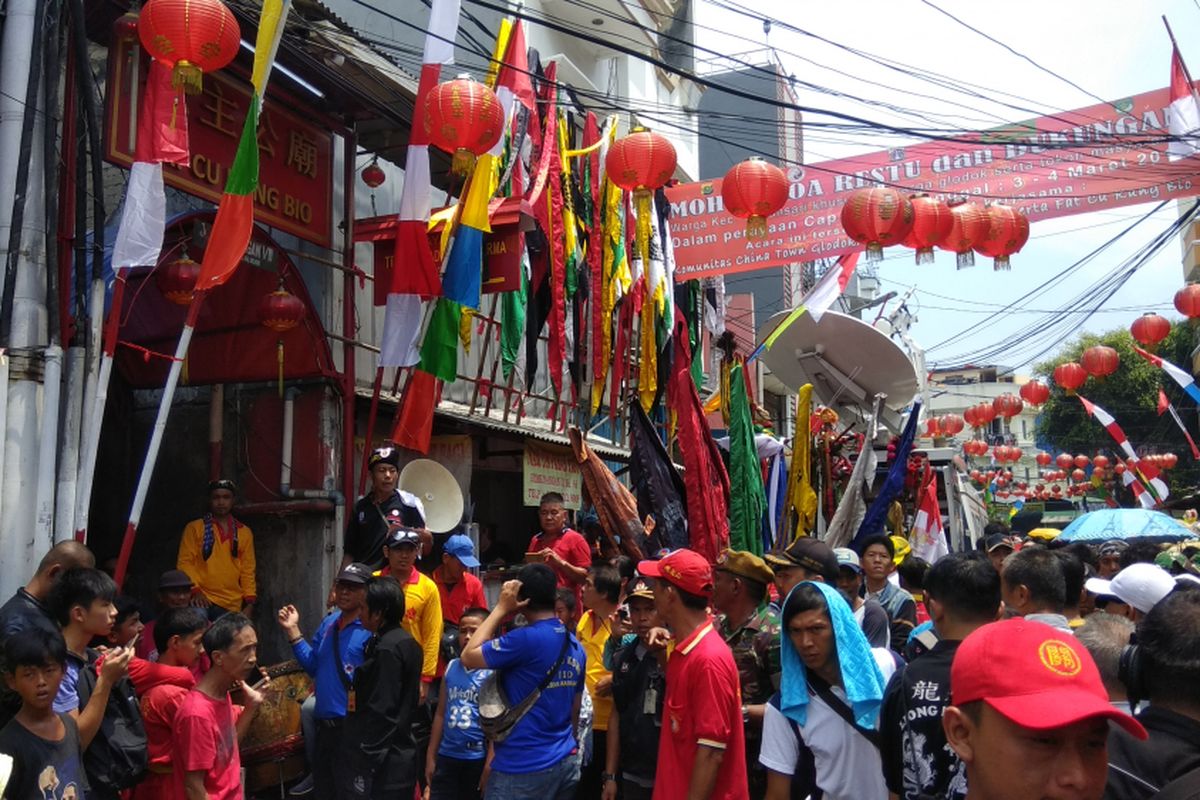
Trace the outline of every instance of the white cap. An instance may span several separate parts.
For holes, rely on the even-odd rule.
[[[853,550],[849,548],[834,548],[833,551],[837,559],[839,567],[845,566],[850,568],[859,573],[863,572],[858,554]]]
[[[1176,587],[1176,582],[1166,571],[1153,564],[1147,563],[1134,563],[1122,570],[1110,580],[1095,578],[1088,579],[1084,587],[1093,594],[1113,596],[1145,614]]]

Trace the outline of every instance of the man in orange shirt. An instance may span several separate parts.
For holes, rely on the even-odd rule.
[[[230,479],[209,482],[209,513],[187,524],[181,537],[176,567],[188,575],[193,584],[193,605],[209,609],[210,619],[225,611],[252,615],[257,592],[255,572],[256,566],[253,535],[249,528],[234,518],[232,514],[237,486]]]

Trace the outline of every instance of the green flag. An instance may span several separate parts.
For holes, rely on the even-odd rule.
[[[731,369],[729,407],[730,463],[730,549],[743,550],[761,556],[763,549],[761,528],[766,502],[759,459],[757,453],[751,410],[744,377],[744,365],[738,364]]]
[[[437,299],[420,351],[421,359],[419,368],[435,376],[446,383],[452,383],[457,377],[459,338],[462,310],[461,304],[441,296]]]
[[[528,253],[524,250],[522,257],[521,289],[502,293],[501,298],[502,319],[500,341],[503,377],[507,381],[512,374],[514,367],[522,356],[525,342],[526,315],[528,296]]]

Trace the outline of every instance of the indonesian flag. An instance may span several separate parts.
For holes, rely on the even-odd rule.
[[[1139,355],[1165,372],[1195,401],[1200,405],[1200,390],[1192,376],[1180,367],[1134,345],[1134,349]]]
[[[913,554],[931,564],[949,553],[943,529],[942,519],[938,500],[935,475],[931,472],[922,489],[910,539]]]
[[[802,299],[800,304],[779,324],[747,358],[748,362],[760,355],[763,350],[770,349],[781,334],[806,312],[819,323],[824,313],[830,309],[843,292],[855,270],[860,253],[856,251],[840,257],[835,267],[827,271],[817,283]]]
[[[1158,504],[1155,499],[1138,480],[1138,475],[1157,495],[1158,502],[1164,500],[1169,496],[1169,487],[1160,477],[1160,472],[1156,466],[1139,458],[1124,432],[1111,415],[1105,410],[1089,401],[1081,395],[1077,395],[1087,413],[1103,425],[1120,448],[1125,457],[1128,469],[1123,475],[1123,482],[1132,489],[1142,507],[1151,508]]]
[[[254,198],[259,176],[259,155],[257,137],[259,115],[266,89],[291,5],[291,0],[265,0],[260,17],[251,80],[253,92],[234,160],[208,241],[196,286],[197,292],[209,290],[227,282],[241,262],[253,232],[254,216]]]
[[[186,104],[182,91],[171,86],[171,69],[152,59],[139,113],[134,155],[120,223],[114,244],[112,263],[116,268],[157,265],[165,230],[165,197],[162,172],[162,163],[188,164],[189,149]]]
[[[407,367],[415,365],[420,359],[418,348],[422,318],[421,299],[441,295],[442,287],[427,235],[427,226],[432,206],[429,140],[422,117],[426,96],[438,83],[442,64],[452,64],[461,0],[433,0],[424,48],[423,61],[414,108],[414,119],[406,155],[405,178],[401,194],[394,263],[389,283],[379,363],[379,367]]]
[[[1173,48],[1170,89],[1169,124],[1170,139],[1167,150],[1169,160],[1174,161],[1190,157],[1200,150],[1200,107],[1194,90],[1187,78],[1187,73],[1181,56],[1177,48]]]

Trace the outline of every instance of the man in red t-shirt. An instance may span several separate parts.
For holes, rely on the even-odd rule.
[[[713,586],[711,565],[697,552],[680,548],[658,561],[640,561],[637,572],[655,579],[654,600],[660,618],[667,623],[676,644],[668,660],[657,773],[653,793],[654,800],[673,800],[684,797],[711,800],[749,800],[739,676],[731,651],[715,628],[707,609]]]
[[[216,620],[203,636],[203,644],[212,661],[212,667],[183,700],[175,714],[175,733],[171,755],[176,797],[205,797],[211,800],[242,800],[243,794],[240,780],[241,764],[237,740],[246,733],[258,707],[262,702],[266,679],[253,686],[240,680],[256,666],[257,635],[250,619],[239,613],[229,613]],[[229,695],[230,690],[238,686],[242,688],[245,701],[244,711],[238,716]]]
[[[457,625],[463,611],[471,607],[488,608],[481,580],[466,570],[479,567],[480,563],[476,557],[473,543],[467,535],[455,534],[447,539],[443,545],[442,564],[433,570],[432,577],[439,591],[443,619],[448,624]]]
[[[533,537],[527,549],[527,561],[536,555],[555,572],[559,586],[572,590],[575,595],[577,608],[581,605],[581,589],[592,563],[591,549],[586,540],[582,535],[566,527],[567,515],[562,495],[556,492],[548,492],[541,497],[538,511],[541,533]]]

